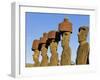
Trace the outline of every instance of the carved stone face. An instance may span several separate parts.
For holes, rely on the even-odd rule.
[[[62,38],[62,45],[63,47],[68,45],[69,44],[70,36],[71,33],[69,32],[64,32]]]
[[[86,31],[82,29],[81,29],[78,34],[78,41],[81,42],[85,40],[86,40],[87,36]]]
[[[68,32],[64,32],[64,34],[63,34],[66,38],[66,40],[69,40],[70,38],[70,34],[72,33]]]

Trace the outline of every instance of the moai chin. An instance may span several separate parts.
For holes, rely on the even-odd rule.
[[[58,52],[57,54],[58,41],[56,39],[57,35],[56,37],[57,32],[55,31],[50,31],[48,34],[48,38],[50,42],[50,46],[51,56],[49,65],[52,66],[57,66],[58,64]]]
[[[63,22],[59,24],[59,28],[58,29],[60,32],[62,36],[62,45],[63,51],[62,52],[60,64],[63,65],[70,65],[71,63],[71,50],[69,45],[70,37],[70,36],[72,32],[72,23],[67,20],[69,19],[65,18]]]
[[[45,33],[44,32],[43,37],[40,38],[41,51],[42,60],[40,66],[48,66],[48,58],[47,53],[48,47],[47,43],[48,35],[49,34]]]
[[[40,66],[39,57],[39,45],[40,41],[38,40],[34,40],[32,46],[32,51],[34,51],[33,56],[34,66]]]
[[[77,50],[77,53],[76,64],[89,64],[89,43],[86,41],[89,30],[89,28],[85,26],[83,26],[79,28],[78,38],[79,46]]]

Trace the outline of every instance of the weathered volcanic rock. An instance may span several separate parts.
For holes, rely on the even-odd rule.
[[[40,48],[39,47],[39,45],[40,41],[38,40],[34,40],[32,46],[32,50]]]
[[[69,19],[64,19],[64,21],[63,22],[59,24],[58,30],[62,32],[65,31],[72,32],[72,23],[67,20]]]
[[[48,34],[47,33],[43,33],[43,37],[40,38],[40,44],[46,44],[48,38]]]
[[[50,39],[54,38],[55,40],[56,36],[56,31],[50,31],[48,34],[48,38]]]

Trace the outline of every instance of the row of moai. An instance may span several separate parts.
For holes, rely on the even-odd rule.
[[[37,39],[33,41],[32,47],[32,51],[34,51],[33,56],[34,66],[51,66],[66,65],[71,65],[71,49],[69,44],[71,33],[72,35],[72,23],[70,22],[69,21],[66,17],[63,22],[60,23],[58,27],[58,31],[50,31],[47,33],[43,33],[43,37],[40,38],[40,40],[37,40]],[[89,64],[89,45],[87,41],[85,40],[87,40],[87,36],[89,31],[89,28],[85,26],[83,26],[79,28],[78,37],[79,46],[77,50],[76,65],[79,64]],[[57,51],[58,47],[59,41],[61,41],[62,48],[63,48],[61,56],[61,60],[59,60]],[[48,61],[49,59],[47,58],[49,58],[47,54],[48,50],[48,47],[50,47],[51,57],[50,56],[50,61]],[[43,56],[42,57],[42,59],[40,63],[39,61],[39,55]]]

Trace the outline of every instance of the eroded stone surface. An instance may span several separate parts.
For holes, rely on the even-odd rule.
[[[70,39],[70,35],[72,32],[72,23],[70,22],[69,21],[66,17],[63,22],[59,24],[58,29],[60,32],[62,36],[61,44],[63,49],[61,56],[61,59],[60,64],[63,65],[70,65],[71,63],[71,50],[69,44]]]
[[[39,50],[34,50],[33,58],[34,64],[34,66],[40,66],[39,57]]]
[[[79,46],[77,50],[77,53],[76,64],[89,64],[89,43],[86,41],[89,29],[88,27],[84,26],[79,28],[78,38]]]
[[[33,49],[38,49],[40,41],[35,39],[32,44],[32,49],[35,50]]]
[[[58,42],[56,40],[57,34],[56,36],[57,32],[55,31],[51,31],[48,33],[48,37],[50,41],[50,50],[51,54],[50,61],[49,65],[51,66],[55,66],[58,65],[58,52],[57,54]]]
[[[40,52],[39,51],[39,42],[40,44],[39,40],[34,40],[32,46],[32,50],[34,51],[33,56],[34,66],[40,66],[39,57]]]
[[[55,43],[52,39],[52,42],[50,44],[50,49],[51,53],[50,64],[48,65],[53,66],[57,66],[58,64],[58,56],[57,49],[58,45],[56,41]]]
[[[41,66],[48,66],[48,58],[47,53],[48,47],[47,49],[46,44],[40,44],[42,45],[41,50],[42,61],[41,62]]]
[[[63,49],[61,57],[61,65],[70,65],[71,63],[71,50],[69,45],[70,35],[72,33],[68,32],[64,32],[62,38],[62,47]]]
[[[65,18],[63,22],[59,24],[58,30],[61,32],[65,31],[72,32],[72,23],[68,21],[69,20]]]

